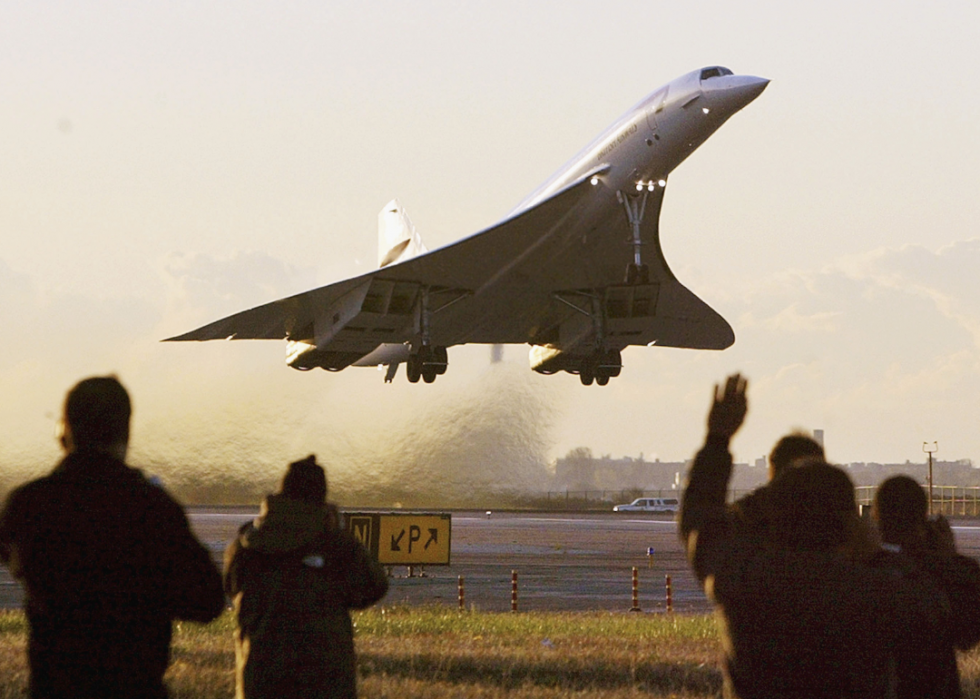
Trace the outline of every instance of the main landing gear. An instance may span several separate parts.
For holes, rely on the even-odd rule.
[[[406,368],[408,380],[412,383],[417,383],[420,378],[426,383],[433,383],[437,376],[445,373],[448,366],[448,355],[446,347],[432,347],[424,344],[417,352],[409,357]]]
[[[620,350],[610,350],[603,352],[598,352],[582,360],[579,370],[579,375],[582,385],[592,385],[593,381],[600,386],[604,386],[608,384],[610,378],[616,377],[620,374],[622,367]]]

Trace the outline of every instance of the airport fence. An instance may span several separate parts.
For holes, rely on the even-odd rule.
[[[968,516],[973,517],[980,516],[980,486],[954,486],[934,485],[932,497],[932,513],[950,516]],[[871,506],[877,486],[858,486],[856,490],[858,505]]]
[[[627,504],[640,497],[661,498],[681,498],[682,489],[665,488],[663,489],[622,489],[549,491],[539,498],[532,498],[529,503],[547,509],[592,510],[610,509],[617,504]],[[980,516],[980,486],[957,486],[933,485],[933,513],[951,516]],[[857,486],[856,491],[857,504],[864,506],[871,506],[877,486]],[[733,502],[749,493],[752,489],[730,489],[728,493],[729,502]]]

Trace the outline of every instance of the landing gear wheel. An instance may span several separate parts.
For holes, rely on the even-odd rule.
[[[626,284],[630,285],[647,284],[649,283],[649,267],[645,264],[636,265],[638,264],[631,263],[627,266],[626,277]]]
[[[448,355],[446,347],[435,347],[423,345],[410,361],[408,366],[412,366],[412,359],[416,367],[416,377],[413,381],[418,381],[418,375],[427,383],[431,383],[435,381],[436,377],[445,373],[448,366]]]
[[[448,355],[446,347],[434,347],[432,353],[432,357],[435,363],[435,371],[436,375],[444,375],[448,367]]]
[[[619,376],[621,372],[622,366],[621,354],[620,350],[608,350],[602,357],[601,363],[604,374],[611,378]]]
[[[593,381],[595,378],[595,368],[591,358],[583,359],[579,371],[581,383],[586,386],[592,385]]]
[[[407,362],[406,371],[408,380],[412,383],[417,383],[421,376],[421,363],[416,356],[411,356]]]
[[[600,386],[604,386],[608,384],[610,376],[604,375],[599,375],[595,377],[595,383]]]

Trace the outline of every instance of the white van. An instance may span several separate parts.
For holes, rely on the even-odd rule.
[[[644,512],[667,513],[676,513],[679,508],[679,500],[676,498],[638,498],[629,504],[617,505],[613,508],[613,512]]]

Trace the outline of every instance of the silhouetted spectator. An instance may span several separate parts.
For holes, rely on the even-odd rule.
[[[11,493],[0,516],[0,558],[24,585],[26,614],[30,627],[29,645],[30,693],[35,699],[68,698],[167,697],[162,678],[168,666],[172,619],[208,622],[220,614],[225,605],[220,576],[208,553],[191,532],[183,509],[160,487],[149,482],[140,471],[125,465],[131,410],[129,396],[116,377],[84,379],[68,393],[64,407],[62,445],[67,455],[48,476],[29,482]]]
[[[901,475],[885,479],[876,492],[872,513],[880,531],[883,546],[871,565],[898,572],[913,585],[917,596],[905,605],[919,611],[910,630],[898,648],[898,698],[903,699],[930,697],[956,698],[961,695],[955,649],[967,650],[980,640],[980,566],[974,560],[956,553],[953,533],[945,516],[930,520],[927,515],[928,503],[924,489],[912,477]],[[938,605],[932,600],[936,596],[942,598]]]
[[[768,476],[770,483],[778,476],[794,465],[811,461],[823,462],[825,458],[823,447],[811,437],[798,431],[783,436],[774,446],[768,458],[769,466]],[[741,523],[755,533],[763,535],[769,524],[769,485],[765,484],[739,499],[732,505],[734,513]]]
[[[819,461],[788,469],[772,482],[770,496],[771,522],[767,540],[745,532],[724,500],[733,465],[728,442],[742,424],[747,410],[746,381],[738,374],[729,377],[723,389],[716,386],[705,446],[697,453],[682,500],[679,529],[694,571],[719,610],[722,624],[726,697],[887,697],[893,684],[892,645],[904,613],[897,607],[895,576],[849,560],[842,551],[858,519],[853,485],[844,471]]]
[[[333,698],[356,699],[356,665],[350,609],[365,608],[382,598],[389,588],[385,572],[353,536],[340,527],[336,507],[326,502],[327,488],[325,472],[312,457],[290,464],[279,493],[266,497],[257,520],[244,526],[225,552],[225,588],[234,601],[238,619],[236,635],[237,699]]]

